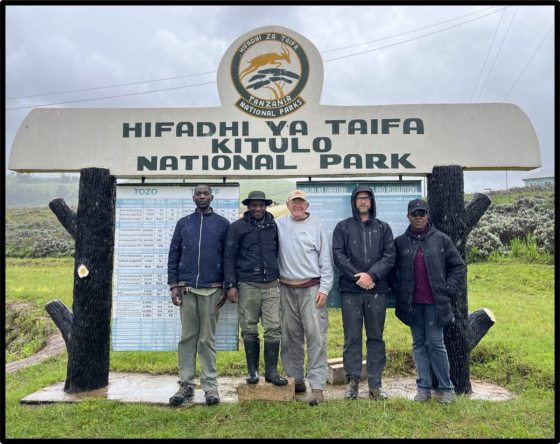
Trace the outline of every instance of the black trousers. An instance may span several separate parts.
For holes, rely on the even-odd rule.
[[[385,344],[383,340],[383,335],[386,311],[385,302],[385,293],[348,293],[341,293],[341,306],[344,334],[343,363],[347,378],[360,380],[362,365],[362,331],[365,324],[367,354],[366,363],[369,389],[380,388],[382,384],[381,380],[386,361]]]

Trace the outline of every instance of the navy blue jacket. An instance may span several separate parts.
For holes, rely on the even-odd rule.
[[[202,214],[196,211],[178,220],[170,245],[168,260],[168,285],[184,281],[186,285],[195,288],[221,287],[223,280],[223,259],[225,244],[230,222],[213,211],[207,214]]]
[[[354,282],[359,279],[353,276],[359,272],[366,272],[374,279],[375,287],[367,292],[378,293],[386,293],[391,291],[387,278],[394,264],[396,255],[392,230],[388,224],[376,218],[376,206],[372,188],[365,186],[358,186],[352,192],[351,202],[353,217],[341,221],[337,224],[333,233],[333,240],[332,245],[334,262],[340,271],[339,286],[339,292],[352,292],[359,293],[366,292]],[[356,205],[356,193],[364,191],[368,192],[372,195],[370,212],[368,221],[362,221]]]

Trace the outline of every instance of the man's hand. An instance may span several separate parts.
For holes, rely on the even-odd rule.
[[[233,287],[227,290],[227,298],[230,303],[236,303],[238,299],[238,293],[237,288]]]
[[[173,305],[178,306],[182,305],[181,304],[181,298],[180,291],[178,287],[174,287],[171,291],[171,298]]]
[[[327,301],[328,295],[325,294],[321,292],[317,292],[316,296],[315,297],[316,303],[316,307],[319,308],[320,308],[325,305],[326,301]]]
[[[364,272],[361,272],[356,274],[353,276],[359,278],[356,283],[356,285],[357,285],[363,289],[368,290],[372,289],[375,285],[372,278],[368,273]]]
[[[227,299],[226,291],[224,288],[221,293],[220,299],[218,301],[215,308],[219,310],[225,303]]]

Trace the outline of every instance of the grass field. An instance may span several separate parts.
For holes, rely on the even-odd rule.
[[[419,404],[398,397],[382,402],[337,400],[325,402],[314,408],[300,402],[249,402],[219,405],[214,407],[175,408],[103,400],[87,401],[76,404],[57,404],[37,406],[19,405],[20,399],[48,385],[63,381],[66,375],[66,353],[6,376],[5,437],[11,438],[356,438],[554,438],[554,266],[530,264],[512,259],[497,259],[493,261],[468,265],[469,311],[485,307],[494,313],[497,322],[471,353],[471,379],[496,383],[512,391],[518,396],[514,400],[502,402],[474,401],[461,397],[450,407],[434,402]],[[6,303],[31,303],[38,309],[51,300],[60,299],[71,308],[73,258],[57,259],[8,259],[6,271]],[[387,356],[386,375],[413,375],[410,332],[394,317],[394,309],[388,309],[385,333]],[[176,352],[111,352],[111,370],[172,374],[177,373]],[[329,309],[328,358],[341,357],[343,338],[340,309]],[[242,375],[245,371],[244,353],[240,351],[218,353],[218,368],[221,375]]]

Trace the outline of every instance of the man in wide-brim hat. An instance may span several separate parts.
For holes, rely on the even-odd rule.
[[[241,202],[247,206],[247,210],[240,219],[231,224],[226,241],[224,260],[224,286],[227,290],[227,297],[230,303],[239,303],[239,321],[245,350],[248,372],[247,383],[256,384],[259,380],[259,367],[260,345],[258,323],[261,319],[264,332],[265,381],[278,385],[286,385],[288,381],[277,373],[277,368],[281,335],[278,254],[278,232],[273,215],[265,210],[273,202],[261,191],[253,191]]]
[[[273,203],[271,199],[267,199],[264,192],[260,191],[251,191],[248,196],[247,198],[242,201],[242,204],[248,206],[251,201],[263,201],[265,204],[265,206],[269,206]]]

